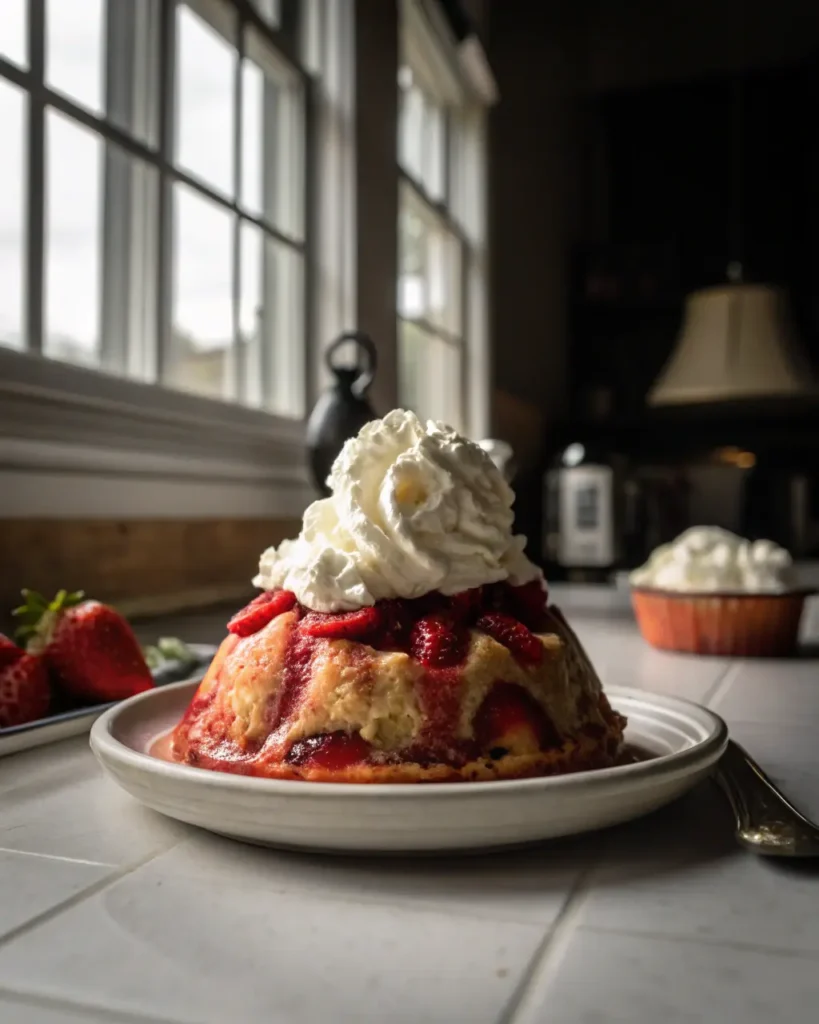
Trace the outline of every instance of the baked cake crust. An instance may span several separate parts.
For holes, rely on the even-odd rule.
[[[461,630],[465,646],[458,663],[441,667],[421,661],[411,646],[384,650],[365,641],[309,636],[303,609],[291,606],[250,636],[227,636],[172,739],[174,759],[208,769],[272,778],[322,782],[391,783],[482,781],[552,775],[605,767],[614,763],[622,742],[625,719],[611,709],[589,659],[560,611],[552,605],[540,612],[537,632],[523,631],[537,643],[525,652],[488,634],[481,618]]]

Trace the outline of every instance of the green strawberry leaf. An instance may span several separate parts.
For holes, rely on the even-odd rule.
[[[15,632],[15,638],[31,652],[39,652],[49,643],[55,624],[61,612],[80,603],[84,598],[84,593],[80,591],[70,593],[62,588],[51,601],[47,601],[41,593],[27,589],[22,589],[23,604],[11,612],[20,620],[20,625]]]

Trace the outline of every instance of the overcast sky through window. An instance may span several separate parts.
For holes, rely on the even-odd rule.
[[[46,338],[64,339],[92,359],[99,346],[99,323],[104,141],[80,124],[51,110],[46,116]],[[177,152],[180,165],[226,196],[232,195],[234,53],[228,44],[184,6],[178,20],[178,127]],[[176,189],[176,196],[185,195],[174,221],[177,225],[174,320],[176,327],[204,348],[225,345],[230,336],[230,234],[226,211],[186,190]],[[22,348],[27,93],[0,78],[0,130],[4,142],[0,178],[0,341]],[[47,0],[46,76],[48,85],[94,113],[102,115],[104,100],[104,0]],[[0,0],[0,55],[26,65],[26,0]],[[245,160],[261,163],[261,145],[252,136],[261,129],[259,77],[251,72],[244,77],[249,93],[248,125],[254,128],[244,142]],[[247,169],[242,187],[253,207],[259,205],[258,181]]]

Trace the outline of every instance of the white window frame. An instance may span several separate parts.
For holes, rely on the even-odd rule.
[[[483,69],[483,79],[475,75],[470,58],[476,42],[472,37],[459,45],[437,7],[426,0],[401,0],[401,65],[409,67],[425,91],[447,112],[447,151],[443,198],[430,195],[420,178],[402,165],[399,140],[399,208],[411,192],[410,202],[424,206],[429,218],[436,218],[447,233],[460,242],[460,328],[456,336],[418,317],[397,318],[417,325],[423,331],[459,348],[461,361],[461,425],[472,437],[488,437],[490,422],[489,251],[487,201],[487,107],[498,99],[489,69]]]
[[[298,516],[313,496],[304,460],[304,422],[48,359],[35,351],[20,352],[0,346],[0,517],[38,517],[234,516],[239,517]],[[44,104],[42,28],[45,0],[32,0],[29,30],[30,73],[1,58],[3,76],[28,89],[39,79],[39,95],[31,102],[30,189],[43,191],[42,126]],[[280,18],[276,30],[258,14],[249,0],[235,0],[244,17],[269,33],[277,48],[293,62],[302,49],[293,16],[298,0],[255,0],[255,7]],[[307,140],[305,249],[311,274],[315,209],[332,204],[325,191],[337,188],[336,179],[322,182],[309,161],[318,153],[320,141],[311,131]],[[332,49],[334,36],[317,0],[300,0],[307,12],[300,27],[307,37],[330,39],[324,49]],[[305,308],[306,334],[305,371],[314,360],[317,319],[312,311],[323,302],[320,286],[313,295],[307,286]],[[42,338],[42,292],[29,287],[25,320],[36,347]],[[99,132],[99,120],[64,97],[48,93],[48,102]],[[309,127],[315,123],[316,108],[332,101],[305,72],[304,81]],[[34,224],[33,241],[27,259],[42,259],[42,204],[29,204],[41,222]],[[334,76],[352,80],[352,69],[344,54],[335,55]],[[134,143],[114,127],[102,133],[128,151]],[[313,388],[306,387],[308,408]],[[168,274],[163,288],[171,288]]]

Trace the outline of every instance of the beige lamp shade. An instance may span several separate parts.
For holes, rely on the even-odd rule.
[[[649,405],[697,403],[747,398],[806,395],[814,391],[807,361],[801,351],[788,317],[786,298],[780,290],[766,285],[737,285],[704,289],[687,297],[684,321],[674,352],[648,395]]]

